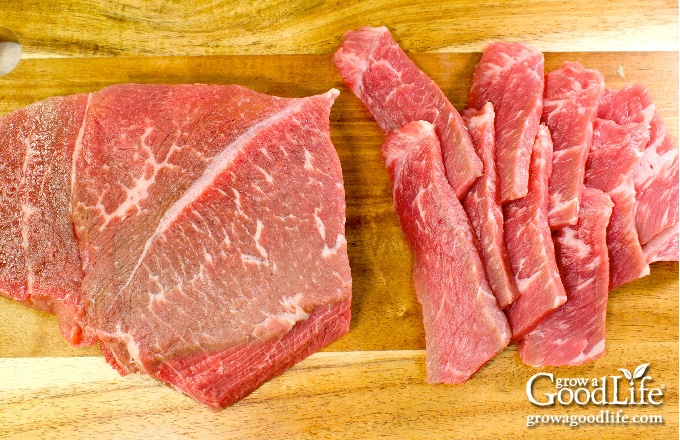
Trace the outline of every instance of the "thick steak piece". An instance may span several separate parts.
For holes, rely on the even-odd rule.
[[[479,109],[487,102],[493,102],[496,118],[496,160],[499,174],[500,196],[503,203],[523,197],[527,194],[531,153],[541,116],[544,84],[544,58],[541,52],[523,43],[494,42],[486,46],[480,61],[475,67],[467,107]]]
[[[333,60],[345,83],[363,103],[386,134],[413,121],[424,120],[433,123],[440,142],[447,176],[459,199],[463,198],[476,178],[482,174],[482,164],[475,151],[472,141],[460,115],[436,84],[412,62],[394,40],[386,27],[364,27],[344,33],[344,41],[335,54]]]
[[[551,72],[546,75],[542,119],[550,130],[554,147],[552,172],[549,184],[550,193],[549,222],[551,229],[555,230],[570,225],[576,224],[578,218],[580,194],[582,188],[586,161],[592,139],[593,121],[596,116],[599,102],[604,90],[604,78],[597,70],[587,69],[575,62],[564,62],[560,68]]]
[[[220,352],[201,354],[180,358],[160,364],[158,371],[154,373],[155,377],[170,384],[174,388],[213,408],[220,409],[232,404],[245,397],[265,382],[281,374],[298,362],[334,341],[349,331],[351,308],[351,299],[337,304],[317,307],[308,319],[299,322],[281,338],[241,345]]]
[[[560,229],[555,236],[555,251],[560,272],[568,298],[567,302],[551,314],[519,342],[517,350],[523,362],[533,366],[572,366],[585,364],[603,356],[605,352],[605,325],[609,279],[609,264],[606,237],[607,226],[614,206],[610,198],[600,190],[589,188],[583,188],[577,224]]]
[[[462,115],[472,137],[477,152],[483,163],[483,175],[476,180],[462,203],[479,240],[480,246],[480,254],[483,259],[490,285],[498,301],[500,307],[504,309],[519,297],[519,292],[516,284],[504,238],[503,214],[499,195],[497,170],[495,160],[495,145],[494,114],[493,105],[489,102],[483,106],[481,110],[471,109],[466,109]]]
[[[143,86],[126,85],[110,87],[93,96],[85,123],[83,141],[75,156],[74,220],[83,258],[87,330],[100,339],[108,358],[123,374],[137,370],[153,375],[164,362],[279,339],[299,322],[307,319],[315,309],[347,301],[351,296],[351,281],[344,234],[345,212],[344,189],[339,160],[329,137],[329,112],[338,91],[303,99],[285,99],[260,94],[240,86]]]
[[[635,224],[635,205],[634,169],[640,158],[649,139],[648,125],[645,121],[620,125],[613,121],[596,118],[594,125],[594,135],[587,162],[585,176],[586,186],[602,190],[610,196],[614,206],[607,232],[607,241],[610,265],[610,290],[649,274],[649,267],[640,244]]]
[[[63,336],[74,345],[95,342],[82,340],[82,324],[84,309],[81,293],[82,272],[77,243],[70,218],[71,200],[72,154],[78,142],[89,95],[81,94],[72,96],[52,98],[26,107],[0,120],[0,149],[4,158],[0,165],[0,293],[12,299],[57,315]]]
[[[650,136],[643,153],[634,170],[634,178],[636,197],[635,220],[637,233],[641,244],[645,247],[652,239],[665,232],[662,236],[656,239],[645,253],[658,255],[654,261],[666,258],[677,261],[677,252],[662,256],[661,248],[672,246],[673,242],[677,243],[678,239],[671,231],[677,231],[678,216],[678,188],[679,176],[678,151],[672,136],[667,131],[660,115],[653,104],[650,91],[641,85],[630,85],[618,91],[607,89],[598,108],[598,117],[614,121],[619,124],[638,123],[649,123]]]
[[[392,132],[382,147],[382,153],[391,177],[394,207],[398,215],[404,236],[413,254],[413,276],[417,297],[422,306],[426,340],[426,370],[428,383],[462,383],[470,377],[490,359],[506,347],[510,338],[510,330],[486,279],[484,268],[476,246],[477,240],[463,209],[445,175],[439,144],[433,125],[424,121],[416,121]]]
[[[567,299],[557,266],[551,233],[548,223],[548,202],[549,198],[548,185],[552,164],[552,142],[548,128],[544,125],[540,125],[531,156],[531,167],[529,173],[529,188],[526,196],[504,206],[505,225],[505,239],[520,295],[518,299],[505,310],[513,333],[513,340],[518,340],[534,328],[549,314],[564,303]]]

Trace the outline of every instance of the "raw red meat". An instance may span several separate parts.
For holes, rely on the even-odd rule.
[[[547,217],[548,203],[548,185],[552,164],[552,143],[548,128],[541,123],[533,148],[529,173],[529,188],[526,196],[504,206],[505,222],[505,239],[520,295],[518,299],[505,310],[511,327],[513,340],[518,340],[534,328],[551,312],[563,304],[567,299],[556,263],[554,248]]]
[[[71,193],[71,162],[73,149],[78,138],[88,98],[85,94],[60,98],[54,98],[28,106],[0,120],[0,149],[3,153],[3,161],[0,167],[0,266],[0,293],[12,299],[57,315],[63,336],[73,344],[83,344],[81,330],[84,306],[80,292],[82,273],[78,249],[70,219]]]
[[[678,225],[675,224],[655,236],[643,246],[643,252],[645,260],[648,264],[658,261],[678,261],[679,255]]]
[[[114,86],[94,95],[86,118],[82,149],[77,150],[74,218],[84,264],[83,288],[88,296],[86,317],[88,326],[123,371],[153,373],[161,362],[199,353],[220,351],[244,344],[279,338],[318,307],[345,301],[352,294],[344,233],[344,192],[339,161],[328,135],[328,115],[337,91],[306,99],[287,99],[265,96],[238,86]]]
[[[678,151],[672,137],[666,129],[660,115],[653,104],[651,95],[646,87],[639,85],[630,85],[616,92],[608,90],[599,106],[598,113],[599,118],[613,120],[619,124],[638,123],[649,123],[650,137],[644,149],[644,153],[636,165],[634,171],[634,179],[636,196],[635,221],[640,244],[644,245],[657,235],[678,223],[678,186],[679,178]],[[670,237],[671,241],[678,239]],[[671,257],[677,262],[677,257]]]
[[[351,310],[351,299],[337,304],[315,308],[308,319],[299,322],[288,332],[278,339],[256,342],[235,347],[221,352],[202,354],[180,358],[161,364],[154,376],[195,399],[213,408],[220,409],[232,404],[245,397],[265,382],[281,374],[298,362],[344,335],[349,329]]]
[[[424,121],[415,121],[391,133],[381,149],[391,178],[394,205],[406,240],[414,256],[413,277],[418,299],[422,306],[426,340],[426,369],[428,383],[462,383],[507,346],[510,336],[509,327],[486,280],[483,264],[477,252],[476,239],[463,209],[445,175],[439,144],[433,125]]]
[[[554,146],[552,174],[550,180],[550,194],[549,223],[552,230],[576,224],[579,210],[579,203],[586,161],[592,137],[592,128],[599,102],[604,90],[604,77],[596,70],[588,70],[576,62],[564,62],[560,68],[546,75],[542,120],[550,130]]]
[[[482,256],[491,288],[498,300],[499,306],[503,309],[516,300],[519,296],[504,238],[503,215],[499,194],[497,170],[495,160],[494,112],[493,105],[489,102],[483,106],[481,110],[471,109],[465,110],[462,115],[471,135],[478,154],[483,163],[483,175],[476,180],[462,203],[480,242],[480,255]]]
[[[334,56],[333,60],[345,83],[364,104],[386,134],[412,121],[425,120],[434,124],[441,146],[447,176],[459,199],[463,198],[476,178],[482,174],[482,164],[475,152],[472,141],[459,114],[436,84],[412,62],[394,40],[386,27],[364,27],[344,33],[344,41]]]
[[[585,179],[586,186],[602,190],[610,196],[614,204],[613,210],[607,232],[607,242],[609,251],[610,271],[610,290],[641,277],[649,274],[649,267],[644,256],[635,227],[635,191],[633,177],[634,167],[638,162],[649,139],[648,125],[644,122],[620,125],[613,121],[597,118],[594,123],[594,134],[586,166]]]
[[[50,285],[40,303],[63,319],[81,318],[84,344],[100,340],[105,358],[122,374],[138,370],[168,381],[201,402],[217,407],[231,403],[348,331],[351,296],[351,280],[344,234],[345,212],[344,188],[339,159],[329,137],[329,112],[338,91],[301,99],[285,99],[261,94],[240,86],[177,85],[117,85],[92,94],[52,99],[0,120],[11,146],[29,146],[11,155],[3,175],[8,181],[2,188],[2,205],[13,217],[0,232],[2,254],[17,259],[17,266],[3,267],[2,290],[18,285],[14,299],[32,302],[31,291],[44,286],[39,276],[57,273],[32,264],[23,251],[36,246],[41,253],[69,252],[69,248],[53,250],[55,244],[75,245],[77,279],[65,272],[64,286],[83,293],[63,302],[59,284]],[[60,313],[58,301],[83,308],[86,316]],[[70,242],[57,238],[51,248],[39,240],[53,240],[52,232],[70,231]]]
[[[542,53],[523,43],[496,42],[486,46],[480,61],[475,68],[467,107],[479,109],[487,102],[493,102],[496,118],[496,161],[498,168],[500,187],[500,196],[503,203],[523,197],[527,194],[528,188],[530,158],[542,111],[542,103],[544,84],[544,58]]]
[[[606,232],[613,206],[610,198],[600,190],[589,188],[583,189],[577,224],[560,229],[555,236],[555,250],[559,269],[568,298],[567,302],[551,314],[518,343],[517,350],[523,362],[535,366],[568,366],[581,365],[592,361],[604,355],[605,339],[605,324],[608,295],[609,267]]]

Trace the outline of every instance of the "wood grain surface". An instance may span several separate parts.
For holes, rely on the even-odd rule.
[[[24,57],[14,72],[0,78],[0,116],[49,96],[94,91],[114,83],[238,83],[265,93],[293,97],[320,93],[334,87],[342,91],[331,112],[331,137],[341,159],[347,195],[347,239],[354,284],[350,333],[230,408],[216,413],[152,380],[136,375],[122,378],[104,363],[97,347],[71,348],[60,336],[55,318],[0,298],[0,438],[268,438],[661,438],[678,436],[678,263],[655,263],[651,275],[611,292],[607,315],[607,356],[591,364],[576,368],[536,369],[522,365],[511,346],[462,386],[430,386],[425,383],[422,318],[411,280],[411,259],[393,211],[388,177],[378,151],[385,137],[358,99],[345,87],[330,60],[345,30],[369,23],[387,25],[416,62],[440,87],[458,109],[464,108],[474,66],[485,42],[497,39],[524,40],[546,52],[546,70],[552,70],[568,59],[599,70],[613,89],[638,81],[649,87],[670,132],[678,140],[678,5],[672,2],[571,2],[565,1],[416,3],[377,1],[324,3],[274,2],[234,6],[227,2],[151,2],[73,0],[56,4],[36,1],[5,2],[0,24],[18,32],[24,45]],[[593,406],[537,407],[528,402],[524,389],[528,378],[540,370],[562,377],[597,377],[620,374],[619,368],[631,369],[648,362],[653,386],[664,386],[664,403],[658,407],[612,407],[633,414],[662,414],[665,422],[660,425],[525,426],[530,414],[596,414],[601,408]],[[626,78],[616,73],[622,65]]]
[[[22,37],[27,57],[82,56],[155,56],[271,54],[321,54],[334,52],[344,31],[365,25],[388,25],[405,50],[415,52],[463,52],[480,51],[487,42],[500,39],[530,41],[545,51],[631,51],[678,50],[678,4],[668,0],[626,1],[558,0],[481,0],[477,1],[455,0],[444,1],[360,0],[339,1],[271,0],[253,2],[153,0],[141,2],[134,0],[71,0],[56,2],[22,0],[2,2],[2,25],[11,28]]]

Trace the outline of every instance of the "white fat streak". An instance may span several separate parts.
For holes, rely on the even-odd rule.
[[[147,171],[144,166],[140,176],[134,179],[133,187],[127,188],[127,197],[122,203],[118,205],[115,211],[110,214],[103,214],[106,220],[99,229],[105,229],[109,222],[115,218],[124,218],[128,210],[135,206],[138,212],[142,212],[141,202],[148,198],[150,186],[155,182],[157,173],[166,165],[167,159],[162,163],[156,162],[151,151],[151,147],[146,144],[146,139],[154,129],[153,127],[147,127],[141,137],[141,145],[149,150],[149,154],[151,161],[146,160],[144,165],[151,164],[154,168],[153,172],[149,178],[145,177]],[[102,212],[105,212],[102,206]],[[168,157],[171,155],[169,151]]]
[[[267,159],[271,160],[272,158],[266,148],[262,147],[261,149],[260,147],[260,151]]]
[[[556,215],[564,210],[569,210],[574,204],[576,212],[578,212],[579,203],[576,197],[571,198],[564,201],[561,200],[563,193],[552,193],[551,198],[552,208],[548,211],[549,216]]]
[[[645,190],[655,179],[664,178],[673,171],[673,165],[677,159],[678,153],[677,149],[672,149],[660,156],[656,150],[658,145],[665,137],[660,137],[653,145],[646,148],[641,158],[635,166],[634,171],[634,177],[635,185],[638,190]]]
[[[415,204],[417,208],[422,223],[424,224],[425,223],[426,215],[425,211],[422,206],[422,198],[430,188],[429,184],[427,188],[420,187],[418,192],[414,199]]]
[[[274,179],[272,175],[267,172],[266,170],[259,166],[256,166],[256,167],[263,175],[268,183],[273,183]]]
[[[576,231],[572,228],[567,227],[563,229],[563,234],[560,236],[559,240],[564,246],[574,250],[576,252],[578,259],[584,259],[590,255],[591,251],[591,246],[589,245],[583,240],[577,237]]]
[[[266,262],[268,263],[268,253],[266,249],[260,244],[261,235],[264,227],[262,222],[258,218],[256,225],[256,232],[254,236],[254,240],[255,242],[256,248]]]
[[[605,348],[605,342],[603,338],[596,344],[587,352],[583,352],[569,361],[569,365],[579,365],[590,360],[594,357],[603,352]]]
[[[119,322],[116,327],[116,331],[113,333],[104,333],[107,337],[115,340],[122,341],[126,347],[130,358],[136,365],[139,370],[143,373],[149,374],[140,360],[140,355],[139,344],[136,342],[134,337],[129,333],[122,331],[121,325]],[[112,352],[118,364],[122,365],[124,362],[116,356],[114,352]]]
[[[232,188],[232,191],[235,197],[234,198],[234,202],[236,206],[236,212],[240,215],[247,219],[249,219],[249,218],[242,209],[240,194],[240,192],[234,188]]]
[[[325,240],[325,226],[318,214],[321,210],[319,208],[315,208],[314,213],[314,217],[317,228],[322,239]]]
[[[522,278],[516,277],[516,283],[518,288],[520,292],[524,292],[528,290],[529,286],[536,280],[541,273],[542,272],[542,268],[534,272],[531,276],[524,278]]]
[[[75,185],[76,179],[76,162],[82,148],[83,139],[85,131],[88,111],[89,109],[92,97],[92,93],[89,93],[88,96],[86,106],[84,113],[83,118],[76,140],[71,161],[71,180],[70,184],[71,200],[70,212],[72,212],[72,204]]]
[[[295,321],[299,321],[307,319],[310,315],[299,305],[303,301],[304,297],[301,293],[299,293],[292,297],[288,297],[284,296],[281,302],[281,304],[290,312],[285,315],[294,317]]]
[[[222,171],[231,163],[233,158],[242,147],[246,143],[261,130],[297,111],[305,101],[301,99],[294,102],[288,106],[252,126],[219,153],[206,168],[201,176],[193,182],[180,198],[171,205],[160,220],[156,228],[147,241],[126,283],[120,288],[121,293],[129,284],[138,270],[156,238],[161,236],[177,219],[183,210],[211,186]]]
[[[244,263],[248,263],[260,265],[263,265],[267,264],[260,258],[250,254],[241,253],[240,256],[242,262]]]
[[[322,257],[326,258],[337,253],[340,248],[347,243],[344,235],[339,233],[336,237],[336,242],[333,248],[328,248],[327,244],[324,244],[322,251]]]
[[[304,168],[309,171],[315,170],[313,165],[312,162],[313,157],[311,153],[305,148],[304,151]]]
[[[270,323],[277,322],[280,324],[285,324],[287,332],[291,330],[297,322],[305,320],[310,316],[300,305],[304,297],[301,293],[299,293],[292,297],[288,297],[284,296],[280,302],[285,311],[277,314],[265,313],[266,318],[254,327],[253,334],[256,335],[260,333],[259,329],[265,329],[270,326]],[[265,331],[264,336],[269,336]]]

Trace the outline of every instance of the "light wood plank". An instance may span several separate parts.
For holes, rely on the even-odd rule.
[[[180,1],[88,0],[68,0],[57,2],[19,0],[4,3],[1,24],[15,31],[22,38],[25,58],[65,56],[177,56],[261,54],[327,54],[335,51],[344,32],[367,24],[388,26],[405,50],[415,52],[463,52],[480,51],[487,42],[500,39],[529,41],[544,51],[623,51],[678,50],[678,2],[668,0],[597,2],[588,0],[558,1],[485,0],[481,1],[450,0],[441,2],[385,0],[320,2],[272,0],[253,2]]]
[[[19,439],[40,437],[44,439],[137,438],[227,438],[249,439],[274,438],[450,438],[454,437],[523,439],[529,434],[539,437],[583,439],[600,437],[609,439],[678,437],[677,344],[623,343],[609,344],[608,356],[588,366],[564,369],[535,369],[517,364],[515,350],[506,350],[466,383],[458,386],[428,385],[424,382],[424,353],[420,351],[393,351],[318,353],[299,364],[284,375],[268,383],[239,403],[220,412],[211,411],[150,379],[135,375],[121,379],[100,358],[0,359],[0,370],[8,373],[0,376],[0,436]],[[552,372],[562,378],[597,378],[607,375],[621,375],[617,368],[632,369],[644,362],[652,363],[646,373],[654,378],[648,385],[664,389],[663,405],[656,407],[579,406],[538,408],[528,401],[525,390],[526,381],[538,371]],[[621,409],[627,414],[658,414],[664,418],[664,425],[632,426],[592,425],[575,428],[557,425],[541,426],[526,430],[526,415],[598,414],[601,409],[616,411]],[[536,387],[538,393],[551,391],[546,382]]]

